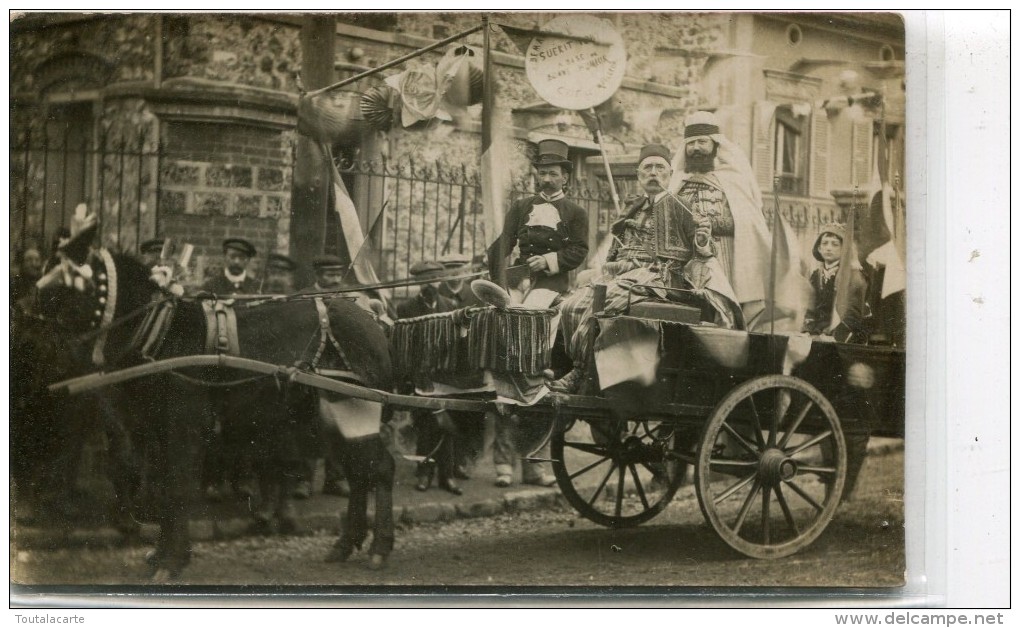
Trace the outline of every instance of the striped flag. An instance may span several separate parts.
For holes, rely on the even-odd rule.
[[[484,37],[484,76],[482,110],[481,178],[483,211],[485,220],[486,250],[490,252],[490,277],[501,285],[505,285],[505,261],[510,252],[505,250],[501,238],[511,183],[509,140],[507,136],[507,125],[497,126],[495,122],[494,90],[495,80],[489,30],[486,27]],[[499,250],[492,250],[497,245]]]
[[[365,238],[355,205],[338,170],[328,147],[325,146],[330,166],[334,200],[334,209],[337,213],[341,229],[352,265],[352,269],[358,282],[364,285],[380,283],[371,261],[371,254],[370,242]]]
[[[803,325],[810,287],[801,270],[801,264],[796,235],[777,207],[774,208],[772,231],[772,262],[770,266],[771,277],[769,286],[770,296],[765,320],[771,320],[776,331],[800,331]]]

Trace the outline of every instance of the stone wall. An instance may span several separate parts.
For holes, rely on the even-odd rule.
[[[222,239],[230,237],[242,237],[251,240],[259,252],[259,261],[270,251],[286,251],[289,244],[290,205],[294,134],[250,125],[175,121],[164,124],[164,150],[160,170],[160,234],[193,244],[196,248],[196,271],[192,279],[199,281],[219,264]]]

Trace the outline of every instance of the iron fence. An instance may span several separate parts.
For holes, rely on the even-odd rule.
[[[175,156],[141,134],[135,137],[77,139],[45,133],[36,138],[26,131],[12,141],[10,149],[10,239],[13,250],[52,242],[59,229],[68,227],[76,207],[83,202],[100,216],[104,245],[133,253],[145,238],[177,234],[161,233],[160,216],[171,208],[159,206],[173,195],[161,194],[161,187],[180,188],[180,182],[162,180]],[[381,280],[403,279],[413,263],[457,252],[477,259],[484,254],[488,241],[483,210],[480,174],[464,165],[418,162],[412,158],[398,163],[379,161],[351,161],[338,164],[351,192],[371,244],[368,252]],[[589,247],[593,251],[618,217],[606,179],[595,177],[572,181],[566,196],[589,212],[590,219]],[[817,229],[824,223],[843,219],[843,212],[835,204],[785,194],[780,197],[780,210],[793,229],[807,255]],[[615,183],[624,208],[638,191],[636,179],[618,178]],[[534,192],[531,176],[515,181],[509,195],[511,201]],[[341,237],[336,215],[329,215],[327,249],[338,250]],[[774,205],[771,195],[766,195],[763,209],[770,223]]]
[[[142,133],[132,137],[101,135],[96,138],[76,136],[71,133],[56,134],[47,130],[36,135],[27,130],[12,141],[10,148],[10,240],[12,248],[19,249],[34,245],[42,247],[53,241],[62,230],[69,228],[76,208],[82,204],[98,215],[104,244],[118,250],[136,251],[140,242],[158,231],[158,176],[162,151]]]

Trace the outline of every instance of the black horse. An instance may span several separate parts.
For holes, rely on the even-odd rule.
[[[117,409],[129,432],[144,443],[152,478],[157,478],[157,517],[160,531],[155,549],[148,557],[156,581],[177,577],[190,559],[188,524],[191,503],[197,495],[205,433],[211,424],[213,405],[228,405],[248,423],[240,428],[252,435],[261,477],[279,479],[275,487],[263,484],[264,499],[277,499],[277,512],[287,512],[287,478],[294,476],[302,457],[295,447],[296,421],[308,420],[308,389],[291,385],[286,378],[211,367],[196,367],[152,375],[99,390],[98,397]],[[159,360],[209,353],[207,315],[202,302],[211,302],[214,295],[175,298],[151,281],[149,270],[133,257],[100,251],[90,253],[81,266],[69,265],[74,282],[58,282],[39,291],[39,312],[69,347],[77,368],[111,371]],[[325,303],[325,328],[314,299],[294,298],[235,302],[232,308],[237,331],[233,348],[246,358],[299,369],[320,368],[348,373],[348,378],[374,389],[389,390],[392,385],[391,363],[386,336],[371,315],[346,299],[335,299]],[[374,486],[376,513],[371,552],[373,565],[381,565],[393,548],[392,490],[395,464],[377,433],[346,440],[343,455],[353,489],[340,535],[328,560],[345,560],[368,538],[367,495]]]

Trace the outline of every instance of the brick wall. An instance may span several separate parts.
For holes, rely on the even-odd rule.
[[[278,130],[237,124],[174,121],[165,123],[163,136],[165,151],[160,170],[160,235],[193,244],[196,248],[192,282],[199,283],[209,274],[219,272],[223,238],[240,237],[250,240],[259,252],[253,268],[259,269],[268,252],[287,250],[289,239],[290,201],[292,170],[292,135]]]

